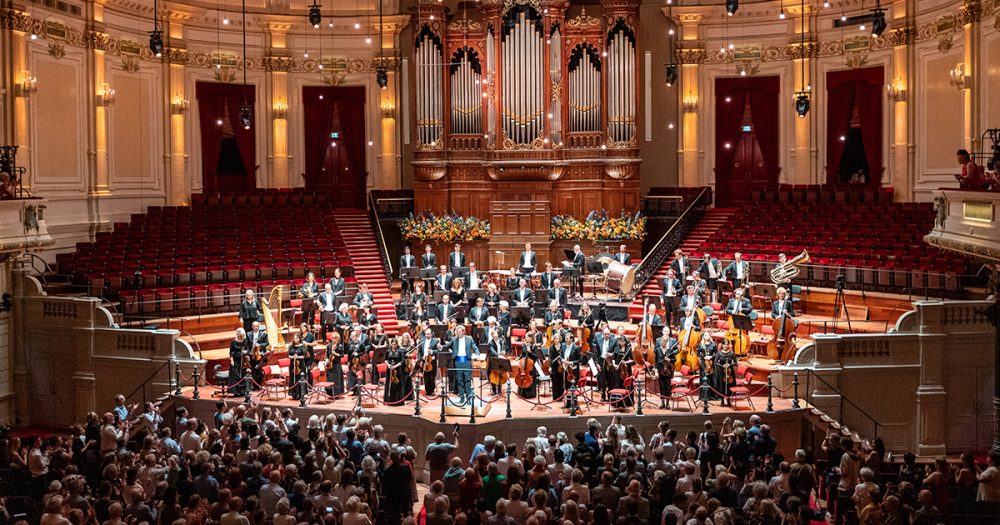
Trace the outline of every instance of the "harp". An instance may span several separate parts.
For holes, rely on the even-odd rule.
[[[270,351],[273,352],[277,351],[282,352],[286,351],[287,347],[276,317],[281,315],[281,303],[283,288],[280,284],[273,287],[266,299],[262,298],[261,301],[266,330],[270,344]]]

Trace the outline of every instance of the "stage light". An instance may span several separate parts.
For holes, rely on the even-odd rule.
[[[361,27],[360,23],[356,21],[355,21],[354,25],[354,29],[357,30],[359,30]]]
[[[30,39],[34,41],[35,39],[36,41],[38,37],[36,33],[32,32],[30,36]]]
[[[733,42],[729,42],[728,47],[729,50],[734,50],[735,48],[735,46]]]
[[[808,94],[803,92],[798,94],[795,100],[795,109],[797,113],[800,118],[804,118],[808,113],[810,109],[810,99]]]
[[[365,42],[366,45],[370,45],[372,42],[372,40],[370,36],[368,37],[366,37]]]
[[[376,69],[376,81],[378,85],[381,89],[386,89],[388,85],[388,78],[387,69],[385,65],[379,64]]]
[[[306,59],[310,58],[309,57],[309,53],[308,52],[304,52],[303,54],[303,58]]]
[[[778,17],[780,20],[784,20],[786,17],[785,13],[782,8],[780,12]]]
[[[726,10],[728,16],[732,16],[736,13],[739,8],[739,0],[726,0]]]
[[[840,19],[842,22],[846,22],[847,21],[847,17],[846,14],[843,14]]]
[[[885,12],[882,8],[878,7],[872,10],[872,36],[879,37],[885,32],[888,26],[885,16]]]
[[[308,20],[310,24],[312,24],[314,28],[318,28],[321,22],[322,18],[321,10],[321,6],[315,3],[315,1],[309,8]]]
[[[225,17],[222,22],[224,26],[225,25],[229,25],[230,23],[230,19],[229,21],[228,17]]]
[[[864,23],[862,22],[859,27],[859,31],[863,31],[862,32],[866,30],[866,27]]]
[[[159,30],[149,31],[149,49],[155,56],[160,57],[164,49],[162,34],[162,31]]]
[[[672,86],[678,79],[678,71],[677,64],[670,63],[666,67],[666,86]]]
[[[239,109],[239,117],[242,124],[245,130],[249,130],[251,128],[253,117],[252,106],[248,104],[242,104]]]
[[[830,6],[830,5],[829,1],[824,1],[823,4],[823,8],[829,8]]]

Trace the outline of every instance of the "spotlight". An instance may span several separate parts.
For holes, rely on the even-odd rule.
[[[872,36],[878,37],[885,32],[888,26],[885,16],[885,12],[882,8],[878,7],[872,10],[872,30],[871,32]]]
[[[666,66],[666,86],[672,86],[677,81],[678,77],[678,69],[676,64],[671,63]]]
[[[245,130],[249,130],[252,124],[253,116],[252,106],[248,104],[242,104],[239,109],[239,117],[242,124]]]
[[[357,30],[359,30],[361,27],[360,23],[356,21],[355,21],[354,25],[354,29]]]
[[[36,41],[38,37],[36,33],[32,32],[30,36],[30,39],[34,41],[35,39]]]
[[[785,13],[782,8],[779,14],[779,18],[780,20],[784,20],[786,17]]]
[[[797,113],[800,118],[804,118],[808,113],[810,109],[810,99],[808,94],[804,93],[799,93],[795,100],[795,109]]]
[[[726,9],[728,16],[732,16],[736,13],[739,8],[739,0],[726,0]]]
[[[225,25],[229,25],[230,23],[230,19],[229,21],[228,17],[225,17],[222,22],[224,26]]]
[[[823,8],[829,8],[830,6],[830,2],[828,1],[824,1],[823,4]]]
[[[308,20],[310,24],[312,24],[314,28],[318,28],[321,22],[322,18],[321,10],[321,6],[315,3],[315,1],[309,8]]]
[[[376,69],[376,82],[381,89],[386,89],[388,85],[388,78],[387,69],[385,65],[379,64]]]
[[[158,30],[149,31],[149,48],[151,52],[155,54],[155,56],[160,57],[164,49],[162,31]]]

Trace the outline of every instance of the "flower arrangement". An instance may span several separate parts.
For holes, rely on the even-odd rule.
[[[556,240],[585,240],[596,241],[619,240],[642,240],[646,234],[646,218],[637,211],[634,215],[626,213],[624,210],[616,217],[609,216],[608,212],[603,209],[599,211],[591,211],[585,220],[581,221],[568,215],[561,215],[553,216],[551,220],[551,239]]]
[[[421,242],[442,243],[449,243],[457,241],[470,241],[489,240],[491,233],[490,221],[472,217],[463,217],[453,212],[448,214],[438,215],[431,212],[424,212],[415,217],[412,213],[400,222],[400,229],[404,238]]]

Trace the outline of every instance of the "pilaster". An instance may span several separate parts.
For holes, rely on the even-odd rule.
[[[269,154],[271,166],[271,187],[280,188],[286,188],[290,186],[289,175],[289,132],[287,114],[289,102],[288,87],[288,72],[280,68],[272,68],[268,73],[271,80],[270,107],[266,113],[271,116],[272,124],[272,142]],[[290,58],[291,53],[287,48],[287,32],[292,28],[292,24],[280,23],[272,23],[267,25],[268,47],[264,52],[269,56],[275,58]]]
[[[681,65],[680,78],[680,92],[678,98],[680,119],[680,135],[678,157],[678,164],[680,168],[679,182],[681,186],[694,187],[706,183],[702,179],[702,147],[699,141],[699,113],[704,110],[704,106],[707,102],[700,90],[700,81],[701,65],[707,55],[699,42],[699,24],[702,16],[694,14],[678,15],[680,37],[678,53],[678,61]]]

